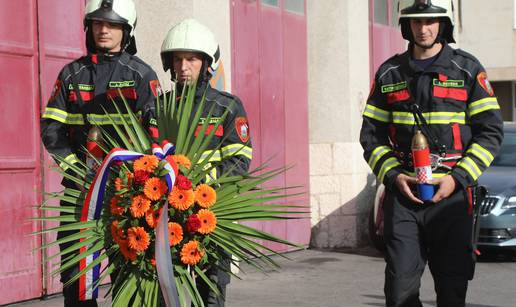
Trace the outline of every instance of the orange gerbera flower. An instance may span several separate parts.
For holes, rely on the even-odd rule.
[[[170,159],[179,166],[182,166],[186,168],[186,169],[190,169],[191,165],[191,161],[184,155],[183,155],[177,154],[179,155],[175,155],[169,156],[165,159]]]
[[[208,234],[214,231],[216,227],[217,223],[217,219],[214,213],[209,210],[205,209],[201,209],[197,214],[198,217],[201,222],[201,226],[197,231],[202,234]]]
[[[152,155],[146,155],[134,161],[133,167],[135,172],[139,170],[148,172],[150,173],[154,171],[158,165],[159,164],[159,160],[156,156]]]
[[[195,240],[192,240],[185,244],[182,249],[180,253],[181,255],[181,260],[184,264],[193,265],[197,264],[201,259],[204,255],[203,251],[199,250],[199,242]]]
[[[194,202],[195,196],[193,190],[182,190],[176,187],[175,186],[170,194],[169,192],[168,200],[169,204],[176,209],[179,210],[183,211],[188,209]]]
[[[155,267],[156,267],[156,259],[153,257],[149,260],[151,265]]]
[[[117,243],[126,239],[126,237],[123,229],[118,227],[119,223],[120,222],[116,220],[112,222],[111,227],[111,233],[113,240]]]
[[[119,177],[117,177],[114,182],[115,184],[115,190],[118,191],[123,190],[121,189],[125,188],[125,185],[123,185],[123,182],[121,178]]]
[[[126,240],[122,240],[119,242],[117,242],[120,248],[120,250],[122,254],[126,261],[135,261],[137,258],[137,253],[136,251],[131,249],[128,245],[128,241]]]
[[[145,251],[148,247],[150,243],[150,237],[143,227],[132,227],[128,229],[127,236],[128,245],[129,247],[137,252],[141,252]]]
[[[145,219],[150,228],[154,228],[156,227],[160,216],[161,211],[161,207],[159,210],[155,210],[151,208],[151,209],[148,210],[145,215]]]
[[[137,195],[132,198],[132,202],[130,207],[129,208],[130,211],[132,216],[136,218],[139,218],[145,215],[145,213],[149,210],[151,203],[151,202],[148,198],[143,195]]]
[[[195,202],[200,206],[204,208],[208,208],[215,204],[217,197],[217,195],[214,189],[210,186],[206,184],[202,184],[198,186],[197,187],[195,191]]]
[[[116,215],[121,215],[125,212],[125,208],[121,206],[118,205],[118,199],[116,196],[112,198],[110,204],[110,210],[111,214]]]
[[[145,184],[144,185],[144,192],[147,197],[151,200],[155,200],[154,201],[159,199],[165,194],[167,190],[167,186],[165,182],[159,178],[157,177],[153,177],[151,178],[146,180]]]
[[[176,245],[182,241],[183,237],[183,230],[180,224],[172,222],[169,222],[168,225],[169,236],[169,240],[170,246],[172,246]]]

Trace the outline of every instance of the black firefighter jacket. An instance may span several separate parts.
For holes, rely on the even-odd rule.
[[[141,116],[143,123],[147,128],[155,124],[154,113],[154,105],[159,87],[156,74],[151,67],[135,56],[124,52],[114,56],[106,56],[91,54],[80,58],[66,65],[61,71],[55,84],[53,92],[41,119],[41,138],[50,155],[63,157],[70,164],[76,163],[78,159],[85,160],[84,147],[86,143],[88,131],[93,123],[102,125],[105,130],[111,135],[115,135],[105,111],[113,117],[116,123],[121,124],[121,120],[111,99],[113,99],[123,114],[125,109],[120,93],[122,93],[132,110]],[[62,170],[67,170],[68,164],[64,162],[60,164]]]
[[[363,123],[360,136],[360,141],[364,149],[364,156],[367,162],[380,181],[392,189],[397,174],[404,173],[414,176],[414,170],[411,161],[411,140],[417,128],[412,105],[417,104],[431,131],[438,139],[438,144],[443,145],[447,156],[457,156],[458,162],[452,164],[452,170],[434,170],[434,178],[450,173],[463,188],[472,185],[493,160],[499,149],[503,138],[503,123],[498,102],[490,85],[483,67],[475,57],[459,49],[452,49],[449,45],[445,45],[435,61],[423,71],[410,59],[410,49],[403,54],[394,56],[381,65],[377,72],[363,115]],[[431,153],[438,155],[440,150],[433,145]]]
[[[201,155],[200,161],[208,158],[210,163],[208,167],[214,166],[209,175],[212,178],[206,178],[208,182],[217,178],[226,173],[230,175],[241,175],[247,173],[252,159],[252,151],[251,138],[248,119],[243,105],[239,98],[226,92],[219,91],[211,87],[208,81],[200,81],[197,86],[194,105],[192,111],[192,118],[197,110],[197,107],[204,97],[205,101],[204,105],[195,135],[199,134],[202,124],[206,121],[211,110],[212,114],[204,135],[208,135],[216,126],[220,122],[209,145]],[[224,120],[223,116],[226,111],[228,112]]]

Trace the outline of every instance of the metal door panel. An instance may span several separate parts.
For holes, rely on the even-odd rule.
[[[260,75],[258,37],[258,9],[256,1],[248,1],[234,0],[230,2],[232,6],[231,13],[232,61],[232,90],[242,101],[246,110],[249,121],[251,137],[253,148],[253,157],[251,167],[252,170],[262,163],[261,156],[261,124],[260,101],[260,86],[259,77]],[[262,222],[246,222],[247,225],[254,227],[258,229],[262,229]]]
[[[43,112],[51,93],[56,79],[60,71],[65,65],[82,56],[85,52],[85,45],[83,25],[83,19],[84,1],[50,0],[38,1],[39,26],[40,58],[41,75],[40,73],[41,95],[41,108]],[[42,166],[44,174],[44,188],[46,192],[55,192],[63,189],[60,183],[62,177],[56,170],[57,166],[48,154],[47,150],[43,149],[43,155]],[[52,277],[45,273],[45,286],[47,295],[61,291],[61,284],[59,280],[59,275]],[[48,234],[43,237],[43,242],[51,242],[55,240],[56,234]],[[45,252],[44,258],[54,254],[59,250],[57,246]],[[52,268],[51,264],[46,264],[44,268],[46,273],[51,272]],[[57,226],[57,223],[46,223],[44,227]],[[52,263],[57,263],[59,259],[55,259]],[[59,205],[55,201],[52,205]]]
[[[242,98],[249,116],[253,141],[253,167],[273,157],[268,167],[280,167],[292,162],[296,164],[293,170],[275,179],[271,184],[278,186],[301,184],[305,186],[308,193],[308,127],[306,41],[306,17],[297,10],[290,9],[288,13],[284,12],[284,1],[257,1],[235,0],[231,2],[232,64],[232,87],[236,95]],[[309,219],[300,221],[253,222],[252,226],[260,228],[283,238],[287,238],[297,243],[308,244],[310,229]],[[267,245],[278,251],[284,251],[287,247],[280,244]],[[308,201],[306,197],[297,199],[293,202],[308,205]]]
[[[36,248],[40,245],[39,236],[29,236],[29,234],[38,230],[39,224],[29,219],[38,215],[34,206],[41,201],[39,156],[40,154],[38,126],[39,111],[38,90],[38,69],[37,60],[36,1],[24,0],[26,1],[0,1],[0,78],[0,137],[2,141],[0,145],[0,212],[2,219],[0,230],[5,235],[0,242],[0,252],[2,256],[0,263],[0,288],[6,290],[0,297],[0,305],[39,296],[42,292],[41,269],[41,254]]]
[[[287,186],[301,186],[305,194],[288,200],[288,203],[307,206],[299,211],[309,211],[309,145],[308,110],[308,95],[307,90],[308,86],[306,14],[289,12],[286,6],[283,15],[283,38],[284,46],[283,50],[284,68],[285,118],[285,164],[296,166],[287,172],[285,181]],[[287,220],[287,240],[308,246],[310,238],[310,219]],[[304,5],[307,5],[301,0],[296,0]]]
[[[261,157],[262,161],[272,158],[269,164],[269,168],[279,168],[285,166],[285,105],[283,89],[283,42],[282,11],[280,6],[262,5],[260,6],[259,23],[259,33],[260,89],[260,113],[262,114],[261,131]],[[267,221],[263,223],[263,229],[268,232],[274,235],[282,238],[286,238],[286,221],[281,220],[279,221]],[[285,186],[285,175],[281,174],[268,183],[267,186]],[[286,249],[285,245],[274,243],[265,243],[267,247],[280,251]]]

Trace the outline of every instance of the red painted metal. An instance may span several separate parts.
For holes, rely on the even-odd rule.
[[[2,219],[0,231],[3,235],[0,241],[0,287],[3,291],[0,297],[0,305],[41,295],[41,253],[32,251],[39,246],[39,238],[28,234],[39,230],[39,223],[28,220],[38,214],[34,207],[41,199],[40,167],[39,162],[40,149],[39,133],[38,68],[37,20],[35,0],[23,1],[0,1],[0,79],[0,99],[1,103],[0,120],[0,202],[0,215]]]
[[[374,80],[374,75],[380,65],[386,60],[395,54],[404,52],[406,49],[406,41],[402,38],[400,29],[397,25],[397,20],[394,20],[395,12],[398,9],[392,4],[398,1],[388,0],[386,4],[388,11],[388,25],[380,24],[374,22],[374,0],[369,0],[369,9],[370,7],[369,15],[370,37],[370,57],[371,61],[370,70],[371,81]]]
[[[243,100],[249,117],[253,143],[253,168],[267,161],[270,168],[282,167],[288,164],[295,164],[295,168],[273,180],[269,185],[278,186],[302,185],[308,194],[308,122],[307,77],[306,26],[306,15],[284,11],[283,1],[278,1],[279,6],[265,5],[257,1],[233,0],[231,4],[232,55],[232,79],[233,91]],[[255,222],[253,226],[264,230],[282,238],[287,238],[299,244],[309,244],[310,220]],[[268,244],[267,246],[278,251],[288,250],[286,246],[279,244]],[[294,200],[295,203],[308,205],[308,200],[306,196]]]
[[[52,0],[38,1],[40,56],[40,63],[41,71],[40,75],[41,93],[41,111],[43,111],[51,94],[52,89],[59,72],[66,64],[85,54],[85,38],[83,28],[83,19],[84,1]],[[42,167],[44,174],[44,190],[47,192],[54,192],[62,190],[60,183],[62,178],[55,170],[57,166],[49,156],[45,149],[43,149]],[[62,291],[58,275],[53,278],[46,274],[44,277],[44,287],[46,295]],[[50,234],[43,237],[43,243],[51,242],[55,240],[56,234]],[[42,256],[46,257],[57,252],[59,248],[55,247]],[[44,265],[45,274],[53,271],[51,264]],[[58,224],[54,223],[45,225],[47,227]],[[52,263],[56,263],[60,259],[55,259]]]
[[[304,1],[305,15],[300,15],[283,10],[283,54],[284,66],[283,73],[284,85],[285,113],[285,164],[295,166],[286,173],[286,186],[302,186],[305,194],[289,200],[289,203],[308,206],[301,211],[309,211],[309,157],[308,94],[307,41],[306,1]],[[308,245],[311,231],[310,219],[287,220],[287,240]]]

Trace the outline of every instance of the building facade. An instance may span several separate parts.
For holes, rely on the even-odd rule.
[[[368,245],[367,233],[368,217],[374,196],[376,180],[363,159],[359,138],[363,110],[374,72],[385,59],[407,48],[397,26],[397,0],[156,0],[150,1],[136,0],[139,18],[135,34],[139,56],[156,70],[164,88],[169,88],[169,75],[163,71],[159,52],[164,35],[172,25],[186,18],[195,18],[212,29],[220,44],[226,89],[241,98],[248,113],[254,148],[253,167],[272,158],[270,166],[294,165],[293,169],[277,179],[273,184],[289,186],[303,186],[306,193],[293,201],[310,207],[310,219],[252,224],[256,227],[308,247],[319,248],[340,248]],[[56,239],[49,235],[26,236],[41,229],[41,222],[28,220],[42,214],[32,206],[45,200],[44,192],[59,191],[60,177],[52,170],[55,166],[41,145],[39,137],[39,118],[52,89],[52,85],[62,66],[85,53],[82,19],[85,1],[53,0],[21,0],[17,1],[0,1],[0,48],[0,99],[2,103],[0,157],[0,209],[5,222],[0,225],[0,231],[10,235],[0,241],[0,287],[11,289],[0,297],[0,305],[35,298],[61,291],[59,281],[47,275],[53,269],[43,261],[49,256],[39,251],[38,247]],[[461,47],[475,54],[485,64],[496,91],[510,104],[504,106],[514,119],[514,81],[516,77],[516,57],[512,51],[514,43],[514,0],[498,0],[489,15],[481,0],[468,0],[467,7],[457,0],[457,35]],[[275,250],[286,251],[286,246],[272,245]]]

